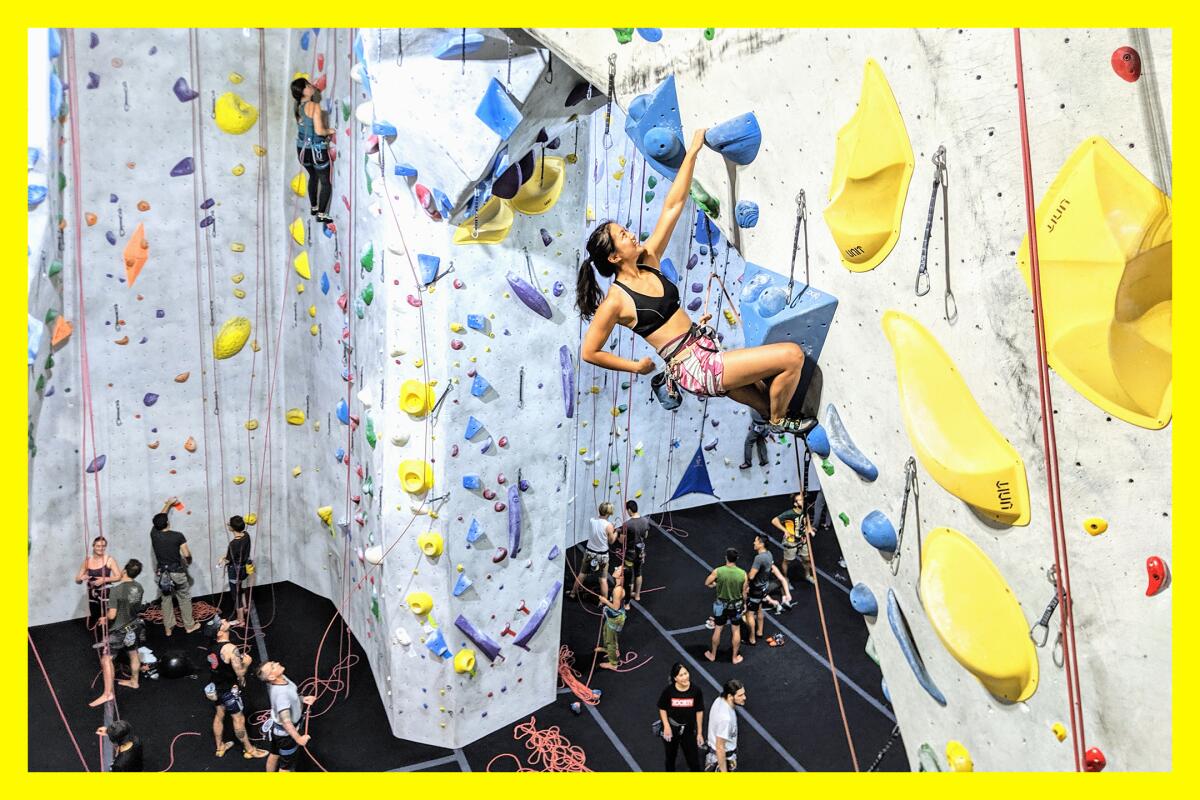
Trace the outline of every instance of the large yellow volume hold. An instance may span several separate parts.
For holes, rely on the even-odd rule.
[[[926,535],[921,552],[920,598],[931,625],[950,654],[980,681],[990,693],[1007,702],[1024,701],[1034,694],[1038,685],[1039,673],[1036,649],[1028,631],[1028,623],[1013,592],[995,565],[980,548],[959,531],[939,526]]]
[[[299,217],[297,217],[290,226],[289,230],[295,242],[299,245],[303,246],[305,243],[305,228],[303,220]]]
[[[1083,397],[1113,416],[1143,428],[1162,429],[1172,417],[1172,300],[1173,240],[1172,201],[1104,139],[1094,136],[1076,148],[1037,206],[1037,237],[1048,364]],[[1018,252],[1018,265],[1028,286],[1032,286],[1027,235]]]
[[[219,359],[227,359],[239,353],[248,340],[251,332],[251,323],[246,317],[232,317],[222,324],[214,340],[213,346],[214,358]]]
[[[478,214],[471,214],[457,227],[452,239],[455,245],[482,244],[497,244],[505,240],[511,230],[514,219],[514,212],[509,202],[497,197],[493,197],[479,208]]]
[[[225,132],[236,135],[245,133],[254,125],[258,117],[258,111],[256,107],[245,101],[233,91],[225,93],[216,99],[215,116],[218,127]]]
[[[291,180],[290,185],[291,189],[297,196],[302,197],[306,196],[307,190],[307,177],[306,173],[302,171],[297,173],[295,177]]]
[[[857,109],[847,124],[838,131],[828,205],[824,212],[824,218],[839,249],[843,265],[853,273],[872,270],[885,259],[898,240],[903,209],[914,165],[912,148],[900,110],[882,69],[874,60],[868,59],[865,66],[861,95]]]
[[[565,182],[565,163],[562,157],[543,157],[538,163],[529,179],[520,187],[511,204],[514,211],[529,215],[539,215],[548,212],[557,202],[562,192]]]
[[[431,385],[410,378],[402,383],[400,392],[399,403],[402,410],[411,415],[419,417],[423,416],[431,410],[435,402],[435,394]]]
[[[307,251],[302,251],[294,258],[294,268],[298,275],[305,280],[311,279],[311,273]]]
[[[1022,459],[1005,437],[993,426],[975,400],[958,370],[932,334],[914,319],[900,312],[889,310],[883,316],[883,330],[893,349],[903,421],[917,455],[928,472],[942,487],[989,517],[1009,525],[1027,525],[1030,520],[1030,506],[1026,474]]]

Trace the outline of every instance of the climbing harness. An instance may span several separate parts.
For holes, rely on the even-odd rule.
[[[919,486],[917,478],[915,457],[910,456],[905,463],[905,486],[900,519],[900,523],[897,534],[897,545],[890,566],[893,576],[897,576],[901,557],[903,539],[907,517],[907,510],[910,494],[913,500],[916,518],[918,541],[918,561],[920,557],[920,525],[919,502]]]
[[[917,296],[925,296],[930,290],[930,282],[928,270],[928,253],[938,192],[940,186],[942,196],[944,239],[944,266],[946,285],[944,300],[945,318],[951,325],[957,320],[957,304],[951,288],[948,209],[948,175],[946,163],[946,151],[944,146],[939,146],[932,159],[935,168],[935,172],[923,240],[919,269],[915,283],[915,292]]]
[[[603,137],[603,146],[606,151],[612,148],[613,141],[610,131],[611,119],[611,113],[615,89],[616,61],[617,57],[615,52],[608,55],[608,87],[605,114],[605,123]]]
[[[799,245],[800,234],[802,229],[804,233],[805,290],[810,285],[809,256],[809,247],[807,231],[807,220],[806,197],[805,191],[801,189],[796,198],[797,208],[796,224],[794,232],[793,247],[788,287],[788,301],[789,307],[793,307],[803,295],[803,290],[793,299],[792,294],[795,276],[795,268]]]

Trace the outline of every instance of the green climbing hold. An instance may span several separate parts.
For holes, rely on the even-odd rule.
[[[64,191],[67,183],[67,180],[65,174],[59,171],[58,176],[58,187],[60,192]]]
[[[45,367],[43,367],[47,370],[51,370],[54,366],[54,360],[52,355],[49,355],[46,360]]]
[[[704,31],[704,38],[709,41],[713,40],[715,33],[715,28],[706,28]]]
[[[835,469],[833,463],[827,458],[822,458],[822,468],[825,473],[829,476],[833,476]]]
[[[620,44],[628,44],[632,39],[634,28],[613,28],[613,30],[616,35],[617,39]]]
[[[35,391],[41,393],[45,387],[45,375],[39,375],[36,385]]]
[[[377,442],[377,438],[372,418],[368,415],[365,425],[365,436],[368,443],[371,448],[374,449]]]
[[[370,243],[362,256],[360,262],[361,266],[365,271],[369,272],[373,270],[374,260],[374,252],[373,243]]]
[[[651,189],[655,188],[658,182],[655,176],[652,175],[647,178],[647,186]]]
[[[618,472],[620,467],[619,462],[615,462],[610,465],[610,472],[614,473]]]
[[[627,404],[619,404],[617,408],[620,413],[625,413],[628,409],[628,408]]]
[[[639,235],[639,240],[643,242],[647,240],[649,237],[649,233],[647,232],[641,232]]]
[[[348,102],[342,100],[341,104],[343,119],[343,123],[349,120],[351,112],[350,105]]]
[[[644,196],[644,200],[646,204],[649,204],[653,199],[656,194],[652,191],[647,191]]]
[[[362,303],[356,302],[355,305],[355,311],[357,318],[361,320],[364,319],[365,307]]]
[[[58,260],[53,260],[48,269],[48,277],[53,278],[57,276],[61,273],[63,266],[62,262]]]
[[[933,747],[927,743],[923,743],[919,750],[919,756],[918,760],[920,772],[939,772],[943,771]]]
[[[376,620],[380,622],[380,609],[378,600],[377,596],[372,596],[371,607],[371,611]]]
[[[361,296],[364,303],[368,306],[373,302],[374,294],[373,284],[369,283],[362,289]]]
[[[52,308],[47,310],[44,321],[44,324],[48,326],[51,325],[58,316],[58,311]]]
[[[850,522],[848,515],[844,512],[839,512],[839,518],[842,522],[844,526],[849,526]]]
[[[720,206],[719,201],[716,197],[710,195],[698,181],[693,179],[690,193],[692,198],[705,214],[715,219],[719,217]]]

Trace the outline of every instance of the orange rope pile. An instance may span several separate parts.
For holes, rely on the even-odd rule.
[[[528,756],[529,767],[525,766],[515,754],[507,753],[497,755],[488,763],[486,771],[491,772],[493,763],[504,758],[511,758],[518,764],[517,772],[592,772],[585,766],[586,756],[581,747],[572,745],[568,739],[561,735],[559,726],[554,726],[539,730],[536,726],[536,718],[532,716],[527,722],[516,725],[513,730],[514,739],[519,740],[526,736],[525,747],[532,752]],[[531,768],[539,764],[543,765],[541,770]]]

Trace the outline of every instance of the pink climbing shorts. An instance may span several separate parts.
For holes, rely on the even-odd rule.
[[[694,328],[665,345],[660,352],[673,353],[667,361],[666,371],[671,381],[690,393],[702,397],[719,397],[725,394],[723,379],[723,357],[708,328]]]

